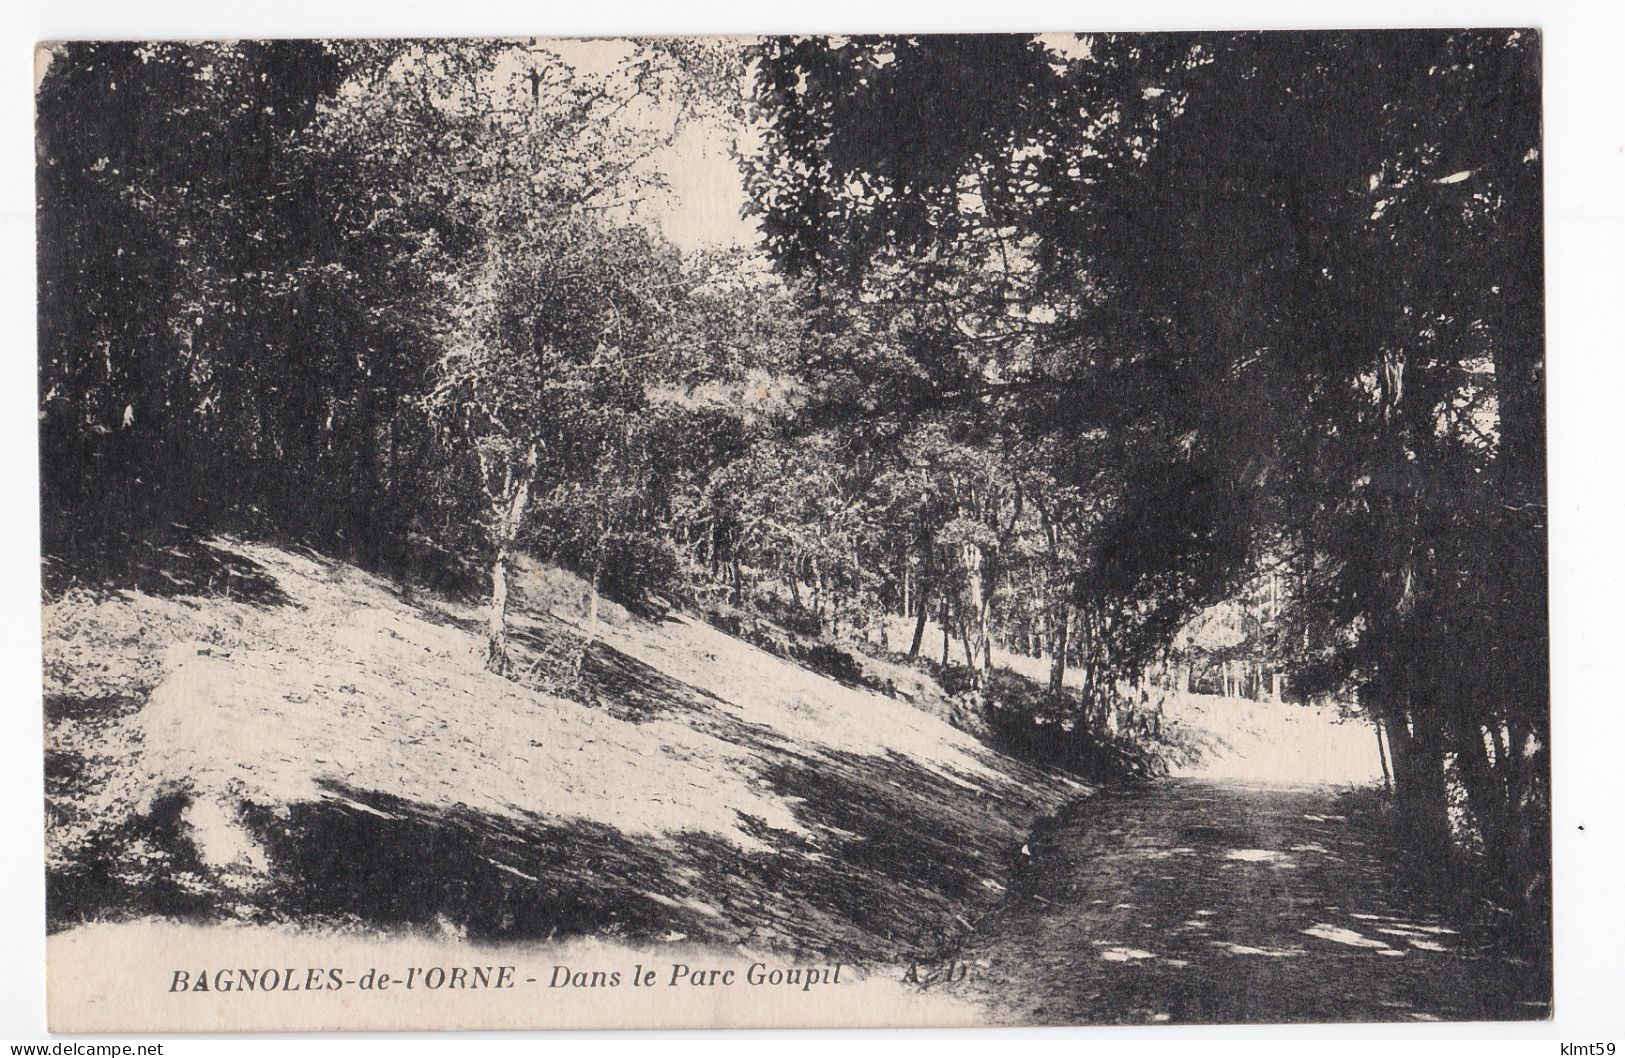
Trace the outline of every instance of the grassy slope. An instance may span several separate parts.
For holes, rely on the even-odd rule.
[[[935,954],[1000,899],[1032,823],[1085,789],[1001,755],[922,709],[834,682],[683,616],[650,622],[609,606],[585,668],[584,705],[481,671],[477,612],[445,602],[409,606],[383,581],[313,554],[220,539],[149,553],[119,590],[71,588],[47,606],[45,650],[52,926],[152,915],[424,931],[481,939],[586,936],[666,939],[823,954],[858,962]],[[522,673],[579,609],[567,597],[580,586],[536,575],[515,621],[516,669]]]

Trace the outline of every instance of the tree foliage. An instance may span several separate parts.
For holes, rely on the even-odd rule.
[[[1526,898],[1545,884],[1546,729],[1539,229],[1538,49],[1527,33],[1032,37],[777,39],[758,48],[755,102],[774,122],[750,174],[765,237],[782,269],[806,283],[816,322],[832,303],[900,337],[882,350],[861,342],[835,369],[848,389],[892,385],[912,409],[976,444],[1037,450],[1055,484],[1088,498],[1067,573],[1094,655],[1121,674],[1150,663],[1191,615],[1233,594],[1267,564],[1288,571],[1290,662],[1303,691],[1357,693],[1387,731],[1408,816],[1423,833],[1450,833],[1448,785],[1466,791],[1466,832]]]

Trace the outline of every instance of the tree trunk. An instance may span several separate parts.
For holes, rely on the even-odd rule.
[[[1421,833],[1433,837],[1444,847],[1450,840],[1450,829],[1443,738],[1433,717],[1425,715],[1415,718],[1417,730],[1414,740],[1416,755],[1414,781],[1417,786],[1415,801],[1417,812],[1417,824]]]
[[[585,668],[591,649],[597,638],[600,605],[599,590],[603,560],[601,546],[595,550],[587,599],[588,609],[584,641],[580,650],[574,658],[574,678],[579,681]]]
[[[508,548],[499,545],[491,569],[491,591],[488,605],[486,669],[500,675],[505,673],[507,662],[506,612],[508,601],[508,582],[507,571],[511,556]]]
[[[929,598],[923,591],[917,601],[917,617],[914,631],[909,650],[909,657],[914,658],[918,656],[921,648],[928,618]]]
[[[1393,792],[1393,784],[1387,752],[1384,745],[1383,721],[1378,717],[1372,716],[1372,723],[1376,738],[1385,790],[1391,797]]]
[[[985,559],[979,546],[968,544],[961,547],[961,553],[965,574],[961,607],[961,634],[964,642],[967,664],[979,677],[987,671],[990,659],[988,619],[988,594],[983,583]]]
[[[1051,617],[1054,624],[1050,643],[1051,657],[1049,688],[1052,695],[1058,696],[1063,693],[1067,651],[1071,620],[1071,607],[1061,607],[1058,621]]]
[[[1468,806],[1479,832],[1485,856],[1496,875],[1520,885],[1523,859],[1504,784],[1491,759],[1488,734],[1478,722],[1462,715],[1459,703],[1452,711],[1455,722],[1455,750],[1456,772],[1466,793]]]
[[[600,592],[601,560],[595,560],[588,603],[587,637],[589,646],[597,640],[600,605]]]
[[[507,666],[507,646],[506,613],[508,601],[508,579],[514,546],[523,522],[538,461],[538,448],[532,444],[518,468],[510,467],[506,476],[494,532],[494,554],[491,573],[491,594],[488,608],[486,669],[494,673],[505,674]]]
[[[1419,711],[1410,711],[1409,729],[1402,718],[1406,710],[1396,714],[1388,729],[1390,733],[1407,732],[1397,742],[1390,740],[1395,771],[1395,793],[1401,818],[1427,848],[1444,854],[1451,843],[1442,737],[1433,716]]]

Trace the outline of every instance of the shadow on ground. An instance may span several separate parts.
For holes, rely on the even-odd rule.
[[[776,793],[794,799],[796,817],[815,838],[772,829],[759,819],[742,815],[740,828],[772,851],[747,851],[712,834],[691,832],[641,838],[589,821],[497,816],[459,807],[430,806],[335,783],[324,801],[296,804],[281,814],[250,807],[245,814],[271,861],[273,883],[256,910],[259,917],[358,923],[371,928],[448,928],[471,939],[554,939],[591,934],[649,941],[684,939],[790,953],[817,952],[852,962],[933,956],[962,931],[967,917],[991,905],[1002,888],[983,881],[1004,871],[977,848],[982,841],[995,851],[1008,842],[938,808],[949,796],[945,781],[900,758],[864,762],[838,756],[782,761],[764,770],[762,780]]]
[[[43,583],[48,596],[56,596],[74,586],[100,592],[137,591],[157,597],[212,597],[257,606],[280,606],[292,603],[271,574],[250,558],[198,537],[181,525],[169,533],[84,544],[70,556],[48,556],[44,562]]]
[[[53,874],[49,914],[53,930],[96,918],[151,914],[197,919],[229,917],[381,929],[445,930],[479,940],[613,936],[652,942],[683,939],[786,953],[816,953],[850,962],[932,959],[1002,898],[1012,859],[1032,818],[1054,803],[1054,793],[985,789],[971,778],[935,771],[901,755],[865,756],[790,744],[775,731],[741,720],[726,703],[599,641],[585,656],[585,699],[632,723],[673,715],[757,756],[755,781],[788,804],[805,834],[774,829],[758,818],[740,815],[739,829],[761,845],[751,850],[705,831],[639,837],[585,820],[485,813],[460,805],[427,804],[331,781],[322,800],[280,806],[240,804],[241,818],[268,858],[268,883],[250,891],[213,885],[184,832],[184,796],[115,826],[89,847],[89,857]],[[519,659],[536,646],[531,631],[514,636]]]
[[[1547,1015],[1551,970],[1542,953],[1501,951],[1484,932],[1451,913],[1446,897],[1417,888],[1400,865],[1405,857],[1383,820],[1333,789],[1169,780],[1111,791],[1067,811],[1033,838],[1033,867],[1018,877],[1013,900],[972,937],[959,955],[979,967],[959,988],[981,998],[1010,1022],[1052,1024],[1404,1021],[1528,1019]]]

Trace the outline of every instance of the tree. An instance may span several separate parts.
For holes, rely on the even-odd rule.
[[[318,389],[281,385],[279,373],[300,374],[303,346],[283,341],[293,311],[313,300],[310,291],[340,235],[327,225],[310,225],[303,194],[312,184],[294,143],[341,80],[341,66],[327,48],[314,42],[70,44],[55,46],[38,92],[38,160],[40,400],[46,547],[104,544],[123,527],[137,535],[170,517],[201,513],[215,501],[207,485],[223,473],[272,483],[279,464],[309,465],[308,424],[325,420],[303,404]],[[129,519],[102,518],[97,508],[127,511]]]
[[[446,181],[446,209],[461,220],[467,242],[444,277],[448,324],[425,409],[477,487],[489,577],[487,667],[498,673],[506,671],[508,578],[537,493],[558,503],[568,496],[604,501],[609,493],[582,489],[586,482],[619,473],[637,448],[635,435],[653,383],[670,378],[683,351],[672,342],[675,309],[699,278],[687,273],[677,253],[624,213],[637,196],[660,185],[659,173],[643,168],[686,116],[686,97],[672,89],[671,51],[661,46],[632,49],[605,74],[582,74],[563,63],[543,63],[527,51],[493,45],[470,67],[468,51],[424,55],[414,68],[448,117],[449,135],[464,149],[434,177]],[[611,119],[641,101],[679,107],[647,129]],[[601,540],[613,516],[602,508],[593,519]]]
[[[1447,783],[1466,788],[1476,822],[1468,842],[1497,849],[1493,872],[1522,890],[1539,883],[1540,854],[1545,726],[1538,240],[1538,117],[1534,41],[1516,32],[1417,34],[1091,36],[1077,39],[888,37],[767,41],[757,53],[756,103],[769,128],[748,172],[777,263],[809,286],[813,311],[904,320],[909,337],[885,357],[859,352],[835,364],[856,409],[870,386],[890,382],[911,415],[952,423],[984,440],[1013,435],[1042,452],[1055,485],[1088,499],[1070,564],[1085,673],[1085,712],[1099,714],[1110,683],[1136,675],[1196,612],[1241,590],[1263,561],[1289,561],[1296,602],[1280,620],[1311,638],[1298,680],[1306,689],[1357,692],[1393,736],[1397,794],[1422,843],[1438,850],[1453,837],[1444,810]],[[1472,660],[1487,657],[1506,691],[1491,690]]]

